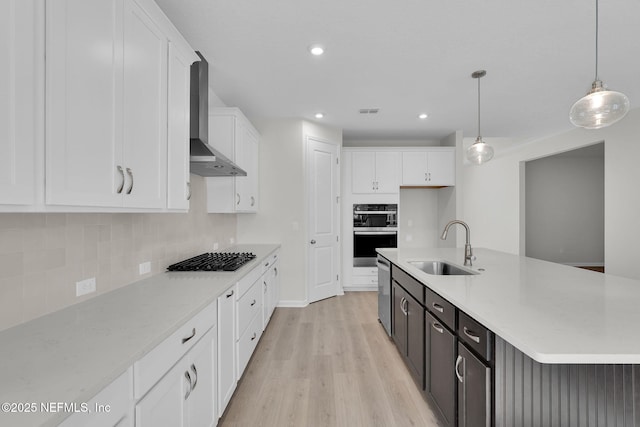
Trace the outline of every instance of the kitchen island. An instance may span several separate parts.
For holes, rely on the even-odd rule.
[[[257,268],[261,268],[265,261],[278,249],[280,245],[239,245],[228,249],[240,252],[253,252],[257,257],[238,270],[230,272],[168,272],[153,276],[89,300],[0,332],[0,400],[3,404],[0,420],[1,426],[56,426],[72,414],[95,408],[83,406],[113,381],[123,377],[137,361],[141,360],[188,322],[216,303],[216,299]],[[133,408],[133,401],[130,395],[124,404]],[[108,406],[110,401],[96,402]],[[133,425],[133,421],[129,420],[123,425]]]
[[[415,266],[411,261],[442,260],[463,266],[464,249],[433,248],[413,249],[379,249],[378,253],[390,261],[394,269],[403,271],[468,316],[495,334],[490,365],[492,372],[492,401],[490,425],[501,426],[528,425],[560,426],[579,425],[610,426],[640,426],[640,343],[636,331],[640,321],[640,281],[590,271],[485,249],[475,249],[476,259],[470,269],[477,274],[452,276],[427,274]]]

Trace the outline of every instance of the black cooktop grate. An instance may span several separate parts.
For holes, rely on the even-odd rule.
[[[205,253],[171,265],[166,269],[169,271],[234,271],[257,256],[255,254],[246,252],[240,253],[226,253]]]

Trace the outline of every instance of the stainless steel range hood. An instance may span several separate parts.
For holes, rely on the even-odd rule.
[[[191,65],[190,112],[190,172],[194,174],[207,177],[224,176],[247,176],[246,172],[208,144],[208,63],[199,51],[195,53],[202,59]]]

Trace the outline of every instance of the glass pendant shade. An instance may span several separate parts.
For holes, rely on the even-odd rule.
[[[480,165],[487,162],[493,158],[494,152],[493,148],[484,142],[480,136],[478,136],[473,144],[467,149],[466,154],[468,160],[473,164]]]
[[[630,106],[627,96],[622,93],[605,89],[601,81],[597,80],[592,83],[592,88],[587,95],[575,102],[571,108],[570,113],[570,120],[573,125],[589,129],[599,129],[613,124],[620,120],[628,113]]]

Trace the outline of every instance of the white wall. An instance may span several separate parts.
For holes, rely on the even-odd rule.
[[[440,190],[436,189],[418,188],[406,188],[400,190],[400,197],[398,217],[398,248],[405,248],[428,247],[437,247],[439,239],[438,214],[438,195]]]
[[[307,242],[306,195],[305,178],[305,135],[315,136],[321,139],[341,142],[342,138],[341,131],[327,128],[300,120],[284,120],[254,121],[254,125],[261,135],[259,147],[259,189],[260,199],[259,212],[255,214],[239,214],[237,221],[237,238],[239,243],[278,243],[282,245],[280,258],[281,284],[280,296],[282,305],[305,305],[307,300],[306,254]]]
[[[604,145],[599,143],[597,146],[580,149],[527,162],[525,169],[525,198],[526,202],[525,219],[526,229],[525,244],[527,256],[565,264],[599,266],[604,264]]]
[[[640,154],[640,110],[635,109],[622,121],[608,128],[597,130],[574,129],[566,133],[530,142],[503,155],[497,154],[496,158],[483,166],[464,165],[464,194],[463,199],[465,216],[471,227],[474,246],[480,246],[513,253],[524,253],[520,243],[525,241],[521,234],[521,185],[522,181],[521,162],[605,141],[605,264],[608,273],[632,278],[640,279],[640,271],[637,267],[637,241],[640,237],[640,193],[637,186],[640,181],[640,169],[637,164]]]

